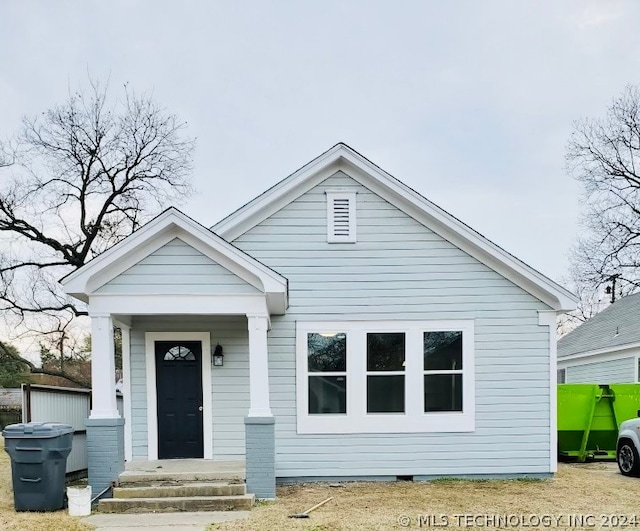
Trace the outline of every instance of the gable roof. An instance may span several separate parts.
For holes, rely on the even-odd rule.
[[[458,247],[505,277],[557,311],[575,309],[578,299],[573,294],[515,257],[383,170],[347,145],[340,142],[292,174],[212,227],[213,231],[229,241],[234,240],[336,172],[342,170],[355,180]]]
[[[558,358],[581,354],[591,353],[596,354],[636,345],[640,346],[640,292],[620,299],[563,337],[558,342]]]
[[[176,238],[181,239],[266,295],[268,308],[275,313],[284,313],[288,303],[288,283],[287,279],[173,207],[171,207],[117,244],[60,280],[65,292],[85,302],[89,301],[89,296],[101,287],[164,245]]]

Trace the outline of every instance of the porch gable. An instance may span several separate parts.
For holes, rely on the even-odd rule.
[[[131,314],[175,313],[175,304],[190,301],[191,313],[221,313],[242,314],[253,313],[284,314],[288,305],[288,284],[287,279],[174,208],[170,208],[128,237],[60,281],[66,293],[89,304],[93,313],[121,313],[115,308],[123,306],[130,309]],[[222,313],[218,307],[228,309]]]
[[[180,238],[176,237],[141,260],[136,264],[95,290],[99,294],[126,294],[130,293],[149,294],[155,293],[170,294],[182,293],[187,294],[207,293],[218,294],[259,294],[259,290],[237,275]]]

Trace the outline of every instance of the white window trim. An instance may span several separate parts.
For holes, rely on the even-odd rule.
[[[474,320],[441,320],[437,321],[340,321],[296,322],[296,371],[297,433],[302,434],[406,433],[473,432],[475,426]],[[366,332],[406,332],[406,352],[422,352],[422,340],[421,333],[431,331],[463,331],[463,412],[424,412],[422,386],[424,372],[422,355],[407,355],[405,387],[406,398],[405,413],[366,413]],[[347,415],[309,414],[308,407],[307,333],[347,332]]]
[[[356,192],[341,190],[326,190],[327,208],[327,239],[328,243],[355,243],[357,240],[356,229],[357,225],[356,220]],[[348,210],[349,221],[348,230],[348,235],[340,236],[335,234],[334,214],[334,201],[337,199],[346,199],[349,205]]]
[[[146,376],[147,402],[147,430],[148,460],[158,460],[158,436],[155,346],[155,341],[200,341],[202,346],[202,381],[203,403],[203,459],[213,459],[213,435],[211,353],[211,341],[209,332],[150,332],[145,334]]]

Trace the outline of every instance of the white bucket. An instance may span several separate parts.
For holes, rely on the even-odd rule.
[[[92,490],[90,485],[85,487],[67,487],[68,509],[69,516],[87,516],[91,514],[91,500]]]

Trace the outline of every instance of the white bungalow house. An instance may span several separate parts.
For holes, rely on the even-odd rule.
[[[190,458],[245,461],[248,490],[263,498],[274,498],[276,481],[342,478],[389,479],[410,475],[417,480],[443,476],[503,477],[552,475],[556,468],[556,313],[576,307],[576,297],[453,217],[344,144],[338,144],[208,230],[173,207],[130,236],[61,281],[67,293],[88,303],[93,339],[93,407],[88,423],[90,480],[96,489],[116,479],[126,460]],[[113,385],[114,361],[112,334],[114,325],[123,329],[124,419],[117,414]]]
[[[593,383],[604,384],[640,382],[640,292],[621,298],[560,339],[558,343],[558,380],[563,383]]]

